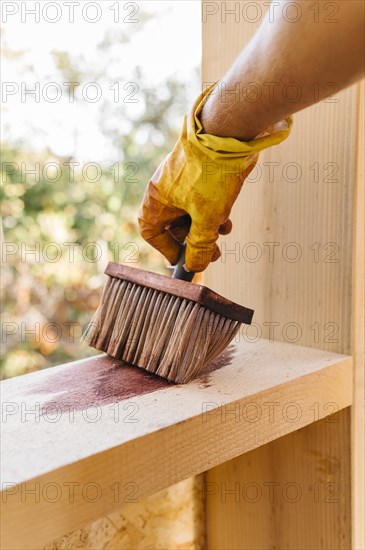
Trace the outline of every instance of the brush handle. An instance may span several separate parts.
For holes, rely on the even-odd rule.
[[[186,271],[184,268],[186,248],[186,244],[184,243],[181,248],[181,252],[178,260],[175,266],[174,267],[173,275],[172,276],[173,278],[186,281],[191,282],[195,274],[195,273],[190,271]]]

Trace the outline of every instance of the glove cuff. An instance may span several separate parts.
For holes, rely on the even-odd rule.
[[[199,96],[195,102],[187,119],[187,137],[189,142],[196,147],[197,147],[214,160],[223,160],[226,158],[239,158],[256,155],[264,149],[280,143],[289,136],[293,123],[292,117],[288,117],[281,121],[271,126],[261,133],[254,139],[246,142],[230,137],[221,137],[204,133],[199,117],[204,105],[210,96],[217,83],[216,82],[204,90]]]

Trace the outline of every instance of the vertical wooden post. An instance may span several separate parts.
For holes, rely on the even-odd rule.
[[[353,216],[353,271],[352,294],[352,352],[354,359],[354,402],[351,413],[352,423],[352,440],[351,444],[352,468],[352,549],[357,550],[365,549],[365,527],[364,523],[365,511],[365,499],[364,488],[365,484],[364,467],[365,460],[364,443],[364,348],[365,318],[364,312],[365,294],[365,271],[364,248],[365,222],[365,195],[364,191],[365,163],[364,155],[365,145],[365,118],[364,113],[365,91],[364,80],[358,87],[359,110],[358,129],[357,156],[355,186],[355,196]]]
[[[225,296],[255,309],[254,326],[241,338],[270,338],[343,353],[354,353],[356,361],[355,405],[352,409],[352,434],[349,408],[337,414],[333,423],[321,422],[302,430],[295,436],[286,437],[207,473],[207,482],[244,482],[249,471],[251,481],[285,484],[290,472],[291,481],[300,485],[303,491],[316,483],[323,491],[338,487],[337,502],[312,503],[303,499],[292,505],[281,502],[274,505],[263,498],[252,507],[245,501],[231,503],[212,498],[207,504],[207,548],[314,548],[351,548],[351,514],[353,518],[353,548],[364,548],[362,523],[363,501],[357,484],[362,482],[363,447],[360,441],[363,423],[361,396],[363,349],[363,283],[364,279],[363,244],[363,186],[358,128],[360,103],[359,92],[360,86],[356,85],[296,115],[292,134],[286,142],[261,154],[258,167],[248,179],[234,208],[232,234],[221,239],[222,259],[209,268],[204,282]],[[243,2],[209,2],[203,0],[203,86],[220,78],[253,35],[261,19],[254,23],[243,17]],[[236,15],[227,13],[237,5],[242,9]],[[350,477],[352,463],[353,469],[351,498]]]
[[[207,475],[208,490],[206,505],[208,549],[256,550],[273,549],[288,550],[307,549],[350,550],[351,543],[350,469],[348,465],[348,450],[346,446],[350,431],[349,416],[342,411],[334,415],[272,442],[209,471]],[[345,460],[345,466],[340,462]]]

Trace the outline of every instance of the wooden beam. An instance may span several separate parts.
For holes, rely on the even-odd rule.
[[[344,485],[341,494],[342,502],[347,503],[346,524],[341,518],[343,531],[339,534],[338,506],[292,507],[290,516],[282,513],[282,523],[271,523],[272,510],[262,501],[256,504],[254,515],[246,516],[246,508],[239,517],[252,517],[247,537],[239,523],[231,523],[231,508],[222,506],[219,511],[222,522],[226,520],[231,529],[226,529],[224,542],[219,532],[220,527],[208,510],[207,524],[213,549],[216,540],[225,548],[257,548],[283,548],[282,534],[288,527],[286,543],[292,548],[341,548],[352,547],[359,550],[364,548],[364,453],[363,438],[364,420],[363,395],[364,381],[363,364],[364,342],[364,230],[363,139],[359,134],[359,126],[363,129],[363,116],[359,112],[362,107],[357,84],[295,115],[293,130],[289,139],[279,146],[262,152],[258,166],[245,183],[233,210],[233,232],[220,239],[222,258],[208,269],[203,282],[221,294],[255,309],[254,323],[259,335],[285,341],[291,336],[287,329],[297,327],[298,344],[341,353],[353,353],[355,363],[354,407],[338,413],[341,420],[332,431],[333,442],[327,437],[302,437],[309,447],[305,450],[323,457],[326,462],[338,461],[344,473],[352,467],[352,484]],[[219,2],[212,3],[203,1],[203,84],[219,80],[254,34],[264,15],[262,5],[256,12],[257,18],[249,19],[243,8],[243,3]],[[274,444],[265,451],[253,451],[250,455],[258,480],[267,472],[266,465],[275,463]],[[235,477],[235,468],[244,471],[248,458],[244,456],[223,468],[228,481]],[[304,480],[302,458],[291,453],[298,461],[290,463],[293,478]],[[272,479],[280,483],[285,477],[286,462],[282,460]],[[214,479],[215,471],[209,471],[206,479]],[[341,427],[350,425],[351,415],[352,431]],[[297,525],[296,533],[287,525]],[[317,520],[313,528],[313,516],[316,512]],[[330,533],[338,535],[336,541]]]
[[[100,356],[11,379],[1,384],[3,418],[2,435],[2,494],[3,548],[39,548],[49,541],[111,511],[188,477],[197,474],[307,425],[351,404],[352,400],[352,360],[347,356],[292,345],[261,340],[253,344],[242,337],[217,359],[205,368],[199,378],[187,385],[174,385],[134,367],[125,366],[112,358]]]
[[[207,549],[212,550],[269,550],[276,548],[283,550],[299,549],[304,550],[347,550],[351,548],[350,512],[351,508],[349,486],[351,477],[350,460],[340,460],[350,450],[345,446],[350,430],[349,415],[342,411],[327,418],[270,443],[213,469],[207,473],[205,484],[205,495],[207,514],[210,520],[207,524]]]
[[[352,462],[352,512],[353,516],[352,535],[352,549],[357,550],[363,550],[365,546],[365,527],[364,523],[365,509],[365,495],[364,491],[365,481],[365,465],[364,432],[365,427],[364,412],[364,393],[365,383],[364,354],[365,312],[364,308],[365,298],[365,269],[364,246],[365,224],[365,160],[364,156],[365,146],[365,116],[364,112],[365,92],[364,79],[358,86],[358,128],[356,174],[354,183],[356,200],[354,202],[353,250],[352,309],[352,354],[354,358],[354,402],[351,413],[352,427],[352,450],[351,454]]]

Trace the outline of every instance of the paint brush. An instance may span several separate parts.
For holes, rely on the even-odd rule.
[[[184,269],[185,253],[184,244],[172,277],[166,276],[110,262],[105,271],[108,276],[108,280],[104,288],[99,306],[83,338],[93,347],[127,363],[144,369],[176,383],[187,383],[195,377],[204,365],[212,360],[224,350],[238,332],[242,323],[251,324],[254,311],[222,297],[205,286],[192,283],[194,273]]]

